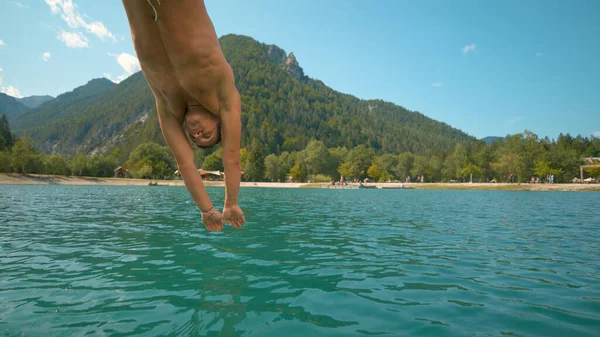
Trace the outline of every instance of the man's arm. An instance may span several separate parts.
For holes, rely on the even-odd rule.
[[[193,151],[185,134],[181,122],[163,106],[157,104],[159,120],[163,136],[166,142],[174,156],[177,163],[185,184],[194,201],[201,211],[209,210],[213,205],[206,191],[201,178],[195,165]]]
[[[238,206],[238,195],[241,175],[240,158],[241,118],[241,106],[240,97],[235,85],[233,78],[233,74],[230,67],[227,67],[228,73],[223,80],[219,93],[221,125],[221,133],[223,152],[223,160],[225,175],[226,194],[225,195],[225,206]]]

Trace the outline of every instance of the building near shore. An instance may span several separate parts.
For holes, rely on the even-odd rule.
[[[114,170],[114,177],[117,178],[129,178],[131,177],[127,169],[123,168],[121,165]]]
[[[220,181],[224,180],[224,172],[216,171],[210,171],[202,169],[198,169],[198,171],[202,178],[206,180],[213,181]]]
[[[200,175],[204,180],[215,181],[223,181],[224,179],[224,172],[216,171],[210,171],[202,169],[198,169],[198,172]],[[179,169],[174,172],[176,179],[182,179],[181,173]]]

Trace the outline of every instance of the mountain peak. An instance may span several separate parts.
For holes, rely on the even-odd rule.
[[[268,45],[267,52],[269,59],[272,63],[279,64],[283,64],[285,61],[287,57],[286,52],[281,48],[275,45]]]
[[[267,54],[270,61],[275,64],[280,65],[291,75],[300,81],[304,82],[307,78],[304,73],[292,51],[288,56],[283,49],[275,45],[267,45]]]
[[[4,93],[0,93],[0,117],[5,113],[11,123],[13,119],[28,111],[30,109],[18,100],[18,99]]]
[[[72,96],[73,94],[78,95],[82,95],[86,96],[93,95],[100,92],[113,87],[117,84],[105,78],[97,78],[89,81],[84,85],[78,87],[74,89],[70,92],[64,93],[57,97],[58,100],[65,98],[67,96]]]
[[[291,52],[285,61],[285,67],[284,67],[288,72],[288,73],[297,79],[302,82],[305,82],[307,78],[304,73],[302,68],[300,66],[293,52]]]
[[[271,63],[276,65],[283,69],[289,74],[301,82],[306,83],[308,80],[298,62],[295,56],[292,52],[288,55],[285,50],[278,46],[273,44],[265,44],[258,41],[251,37],[242,35],[228,34],[219,38],[221,45],[221,49],[228,50],[234,46],[239,50],[243,50],[247,53],[251,54],[258,59],[262,59],[267,60]],[[249,56],[238,52],[224,54],[229,54],[228,62],[231,62],[231,57],[240,57],[245,58]]]
[[[50,100],[54,99],[54,97],[53,96],[45,95],[31,95],[33,96],[24,97],[17,100],[29,108],[35,108],[44,103]]]

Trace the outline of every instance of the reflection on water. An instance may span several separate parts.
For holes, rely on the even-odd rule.
[[[0,186],[0,331],[6,335],[90,335],[291,336],[408,335],[431,336],[503,335],[524,336],[598,336],[600,329],[600,266],[598,261],[600,217],[594,210],[600,203],[600,193],[466,191],[242,189],[241,201],[249,223],[242,231],[227,227],[223,233],[208,233],[203,229],[198,212],[184,188],[128,187]],[[211,189],[216,204],[222,203],[223,189]]]

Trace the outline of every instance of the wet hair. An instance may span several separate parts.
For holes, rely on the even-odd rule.
[[[217,138],[214,144],[206,146],[203,146],[196,144],[198,148],[204,149],[208,149],[220,143],[221,141],[221,120],[222,119],[218,118],[216,126],[217,132]]]

